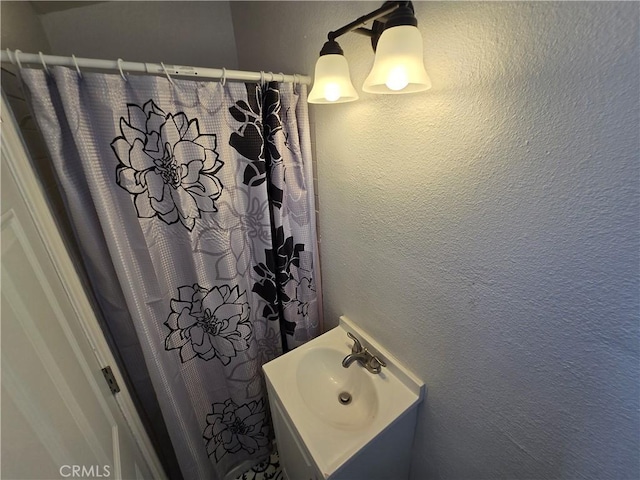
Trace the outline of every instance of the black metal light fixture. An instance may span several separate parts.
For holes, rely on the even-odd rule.
[[[391,94],[410,93],[428,90],[431,86],[431,82],[424,68],[422,36],[417,28],[417,24],[412,3],[404,1],[387,1],[378,9],[328,34],[328,40],[324,45],[315,69],[314,85],[307,100],[311,103],[339,103],[353,101],[359,97],[351,82],[347,62],[340,47],[335,39],[351,31],[370,37],[375,54],[373,67],[363,85],[363,90],[370,93]],[[370,21],[374,21],[371,30],[361,26]]]

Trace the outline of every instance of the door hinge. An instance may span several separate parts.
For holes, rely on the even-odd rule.
[[[112,393],[114,394],[119,392],[120,388],[115,378],[112,370],[110,366],[107,366],[101,370],[107,383]]]

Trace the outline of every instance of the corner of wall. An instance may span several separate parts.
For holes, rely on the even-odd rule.
[[[0,41],[3,49],[9,48],[13,50],[19,49],[25,52],[37,52],[50,53],[51,49],[49,41],[45,31],[41,23],[40,18],[32,7],[31,2],[21,1],[0,1],[1,32]]]

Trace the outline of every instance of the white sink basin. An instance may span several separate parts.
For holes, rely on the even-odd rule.
[[[296,383],[297,388],[307,408],[325,422],[336,428],[343,429],[358,429],[370,424],[375,418],[378,412],[378,393],[375,388],[371,374],[355,364],[349,368],[345,368],[340,364],[345,356],[344,351],[333,348],[321,347],[312,347],[303,355],[297,366]],[[338,395],[347,393],[351,399],[348,404],[341,403]]]
[[[370,337],[345,317],[341,317],[339,326],[263,366],[267,381],[273,414],[275,399],[283,413],[289,428],[301,439],[317,468],[325,478],[335,478],[331,475],[356,454],[360,452],[410,411],[415,415],[415,405],[421,401],[424,394],[424,384]],[[342,359],[350,353],[353,343],[347,336],[347,332],[351,332],[373,353],[387,364],[379,374],[372,374],[357,362],[353,362],[347,369],[342,366]],[[341,403],[338,396],[342,393],[348,393],[352,398],[348,404]],[[413,429],[409,438],[413,439]]]

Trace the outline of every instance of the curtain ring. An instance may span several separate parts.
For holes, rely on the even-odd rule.
[[[224,87],[226,84],[226,79],[227,81],[226,74],[226,68],[223,67],[222,70],[221,85]]]
[[[270,76],[270,82],[273,82],[274,80],[274,76],[273,72],[268,72]]]
[[[265,84],[265,73],[264,71],[260,71],[260,86],[263,88]]]
[[[20,70],[22,70],[22,67],[19,56],[22,52],[21,50],[17,49],[14,52],[14,56],[17,64]]]
[[[170,76],[163,62],[160,62],[161,65],[167,78],[172,85],[175,85],[173,80]]]
[[[118,58],[117,61],[118,68],[121,76],[124,81],[127,82],[128,80],[123,71],[122,62],[124,61],[120,58]]]
[[[76,71],[77,69],[77,73],[80,79],[81,77],[82,79],[82,74],[79,67],[77,60],[74,54],[72,54],[72,58],[75,65]]]
[[[6,48],[6,51],[9,59],[11,63],[15,65],[15,59],[16,58],[12,57],[11,50],[8,48]]]
[[[50,75],[51,74],[45,62],[43,53],[40,50],[39,55],[40,59],[44,69],[46,72],[46,73]]]
[[[281,83],[284,83],[285,81],[285,76],[283,72],[279,72],[279,73],[282,77]]]

